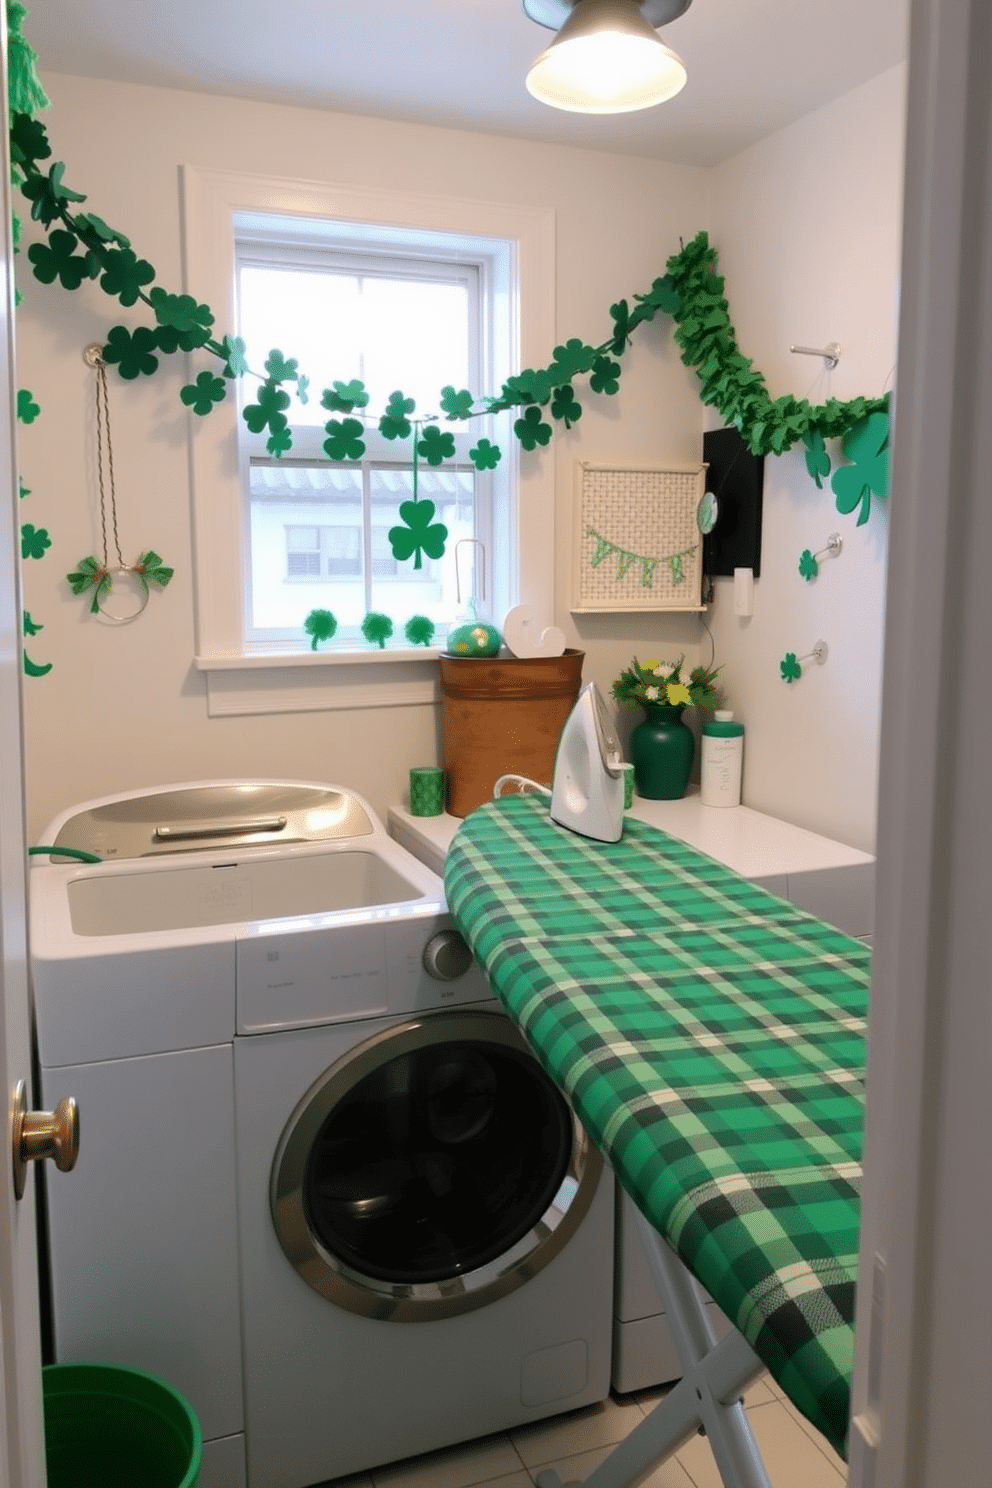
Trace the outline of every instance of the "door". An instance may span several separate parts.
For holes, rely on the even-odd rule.
[[[21,715],[21,611],[19,585],[19,524],[16,506],[18,485],[14,436],[15,383],[14,377],[8,146],[4,130],[0,173],[2,184],[0,239],[0,568],[0,896],[0,1073],[8,1107],[0,1165],[0,1477],[11,1488],[41,1488],[45,1481],[41,1391],[41,1362],[33,1164],[22,1199],[15,1199],[9,1142],[11,1094],[20,1079],[30,1084],[30,1034],[27,973],[24,796]],[[2,97],[6,98],[6,13],[0,0],[3,42]]]

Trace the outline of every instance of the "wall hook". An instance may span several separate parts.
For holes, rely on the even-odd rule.
[[[829,535],[826,546],[814,553],[807,549],[803,550],[799,560],[798,569],[801,576],[808,582],[815,578],[819,571],[819,564],[818,560],[826,556],[837,557],[843,548],[843,539],[839,533],[835,532]]]
[[[788,652],[779,664],[781,677],[787,683],[792,683],[801,677],[804,663],[813,662],[822,666],[828,656],[828,647],[826,642],[819,640],[814,644],[810,653],[798,658],[795,653]]]
[[[827,368],[831,370],[837,366],[841,353],[841,347],[839,343],[833,342],[822,348],[817,348],[795,344],[790,346],[790,352],[795,353],[822,357],[826,364]]]

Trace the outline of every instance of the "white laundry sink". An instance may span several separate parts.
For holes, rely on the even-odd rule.
[[[72,933],[84,936],[130,935],[333,912],[422,899],[423,888],[407,878],[375,851],[341,850],[305,857],[202,863],[152,872],[107,873],[75,878],[66,885]]]

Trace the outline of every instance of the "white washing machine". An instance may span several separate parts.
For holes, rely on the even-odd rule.
[[[294,782],[205,782],[91,802],[55,819],[43,840],[102,858],[94,865],[36,858],[31,880],[34,985],[43,1100],[77,1097],[83,1138],[77,1169],[51,1186],[49,1219],[54,1339],[57,1358],[111,1358],[172,1379],[198,1410],[206,1441],[202,1488],[239,1488],[272,1488],[297,1488],[603,1399],[609,1390],[613,1187],[566,1105],[501,1012],[446,911],[440,880],[390,839],[363,800],[336,787]]]

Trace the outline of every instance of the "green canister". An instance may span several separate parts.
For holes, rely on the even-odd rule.
[[[742,763],[744,727],[742,723],[734,721],[732,711],[717,710],[712,721],[704,723],[701,730],[701,750],[700,799],[703,806],[724,807],[738,806],[741,800]]]

